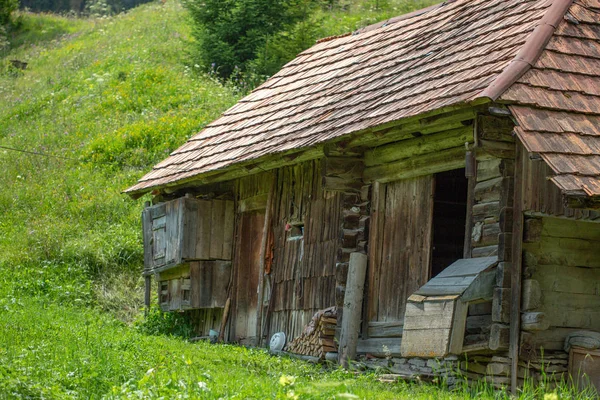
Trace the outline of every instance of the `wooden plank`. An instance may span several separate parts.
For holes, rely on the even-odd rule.
[[[471,259],[464,259],[458,260],[450,266],[449,266],[436,276],[442,278],[447,277],[454,277],[475,275],[492,267],[497,263],[497,259],[494,257],[481,257],[483,258]]]
[[[472,257],[475,258],[487,257],[495,255],[499,254],[498,253],[498,247],[497,245],[493,245],[491,246],[479,247],[473,248],[472,253]]]
[[[200,201],[198,209],[198,214],[196,220],[197,225],[196,230],[197,233],[196,238],[195,254],[197,259],[204,260],[210,259],[211,237],[212,207],[212,202],[208,201]]]
[[[371,338],[367,339],[358,340],[357,345],[357,354],[370,354],[377,357],[396,356],[401,356],[400,346],[401,338]]]
[[[466,322],[468,307],[468,303],[464,302],[461,300],[457,300],[454,305],[454,309],[452,321],[452,328],[448,348],[448,352],[451,354],[460,355],[462,352],[462,346],[463,344],[466,326]]]
[[[513,240],[512,251],[511,289],[512,287],[511,302],[510,325],[510,345],[509,352],[511,360],[511,393],[516,396],[518,385],[517,377],[518,373],[519,352],[520,340],[520,312],[522,268],[522,249],[523,227],[523,204],[524,182],[523,169],[524,159],[527,153],[521,144],[516,144],[516,157],[514,185],[513,226],[512,236]],[[490,338],[490,349],[495,344]]]
[[[368,333],[369,337],[377,338],[392,337],[401,337],[403,330],[403,321],[379,322],[381,321],[372,321],[367,323],[368,327]]]
[[[460,299],[464,302],[481,301],[487,301],[492,300],[493,294],[494,285],[496,280],[496,274],[494,270],[480,273],[463,293]]]
[[[465,276],[461,277],[455,277],[441,278],[435,277],[417,291],[415,294],[426,296],[435,296],[458,295],[462,294],[476,278],[476,276]]]
[[[182,232],[181,253],[181,258],[187,260],[196,259],[196,254],[195,254],[197,238],[198,234],[197,230],[198,226],[198,210],[200,203],[189,194],[187,194],[183,200]]]
[[[258,294],[257,298],[258,302],[256,321],[257,319],[256,330],[256,336],[258,339],[258,345],[261,346],[262,342],[262,332],[263,322],[262,318],[263,310],[264,288],[267,251],[269,234],[270,234],[271,224],[272,206],[274,199],[275,189],[277,182],[277,174],[272,174],[270,187],[265,206],[265,215],[261,241],[261,246],[259,259],[258,278]]]
[[[365,324],[369,322],[377,319],[379,282],[381,263],[381,256],[383,241],[383,229],[384,225],[383,214],[385,210],[385,185],[378,182],[374,182],[371,191],[371,216],[369,230],[368,273],[367,286],[368,290],[367,303],[368,314],[364,322]],[[363,334],[367,331],[363,327]]]
[[[169,310],[172,311],[181,310],[181,291],[180,287],[181,283],[181,279],[173,279],[168,281],[169,283]]]
[[[153,261],[152,242],[152,217],[151,212],[147,207],[142,213],[142,231],[143,237],[144,259],[144,275],[151,274],[154,267]]]
[[[157,274],[157,280],[160,281],[175,279],[185,277],[190,277],[190,268],[189,264],[179,265],[162,271]]]
[[[467,208],[465,220],[465,229],[463,251],[463,258],[467,259],[472,257],[472,231],[474,223],[474,205],[475,203],[474,190],[478,177],[478,163],[476,158],[471,161],[475,164],[474,176],[468,176],[467,195],[467,199],[466,203]],[[471,156],[475,157],[474,154]]]
[[[418,178],[394,182],[386,185],[383,202],[386,206],[380,212],[382,226],[379,252],[377,256],[380,262],[377,276],[379,280],[378,287],[370,286],[373,296],[377,296],[377,300],[370,303],[377,304],[377,308],[370,306],[370,319],[382,321],[399,321],[403,319],[406,299],[428,280],[429,273],[432,226],[432,220],[433,192],[434,180],[432,176]]]
[[[406,313],[404,319],[404,328],[405,332],[411,330],[424,330],[430,328],[434,329],[451,328],[453,319],[453,315],[455,306],[453,300],[440,302],[427,300],[419,303],[408,302],[406,306]]]
[[[223,237],[222,260],[231,260],[233,251],[233,236],[235,220],[234,205],[234,201],[225,201],[225,211],[224,218],[222,223],[223,229]]]
[[[225,202],[221,200],[212,200],[212,208],[210,230],[210,259],[223,259],[223,228],[222,224],[225,214]]]
[[[355,359],[356,355],[356,349],[360,327],[361,309],[367,265],[367,255],[356,252],[351,254],[350,258],[348,276],[344,301],[344,305],[339,346],[339,363],[345,368],[349,366],[349,361]]]
[[[212,273],[211,292],[211,299],[210,308],[220,308],[224,307],[228,296],[228,291],[231,278],[232,265],[231,261],[215,260],[217,261],[202,261],[206,264],[213,264],[209,267],[213,269]]]
[[[146,275],[145,278],[145,292],[144,299],[145,311],[146,315],[149,312],[151,304],[151,281],[152,279],[150,275]]]
[[[436,301],[426,300],[420,303],[409,302],[406,307],[406,314],[404,320],[404,328],[401,349],[403,357],[443,357],[448,354],[451,338],[452,327],[454,320],[454,313],[456,305],[456,300]],[[466,307],[464,307],[464,313],[466,319]]]
[[[234,340],[242,340],[246,343],[251,344],[255,342],[257,338],[255,336],[257,319],[256,318],[258,303],[257,291],[260,261],[260,244],[264,222],[265,214],[257,211],[247,213],[242,213],[239,219],[239,257],[236,263],[237,276],[236,277],[236,292],[234,329],[235,335]]]
[[[401,353],[403,357],[423,357],[427,358],[444,357],[448,355],[448,344],[451,333],[450,327],[445,329],[411,330],[405,330],[403,334],[401,349]],[[412,343],[409,347],[408,343]]]
[[[594,350],[579,348],[571,348],[569,355],[569,373],[576,381],[575,386],[580,390],[587,389],[588,393],[591,389],[598,393],[600,392],[600,350]]]

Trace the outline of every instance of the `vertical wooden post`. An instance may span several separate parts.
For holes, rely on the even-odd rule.
[[[152,268],[152,220],[148,211],[146,211],[151,205],[151,201],[146,201],[144,204],[144,212],[142,212],[143,243],[144,249],[144,272],[148,273]],[[145,275],[145,294],[144,298],[145,310],[145,314],[148,315],[150,309],[151,295],[151,275]],[[158,293],[160,293],[159,289]]]
[[[383,223],[382,213],[384,208],[380,203],[385,200],[385,192],[382,190],[382,185],[376,181],[372,184],[371,191],[370,212],[368,246],[368,282],[367,293],[365,301],[362,329],[363,338],[368,338],[368,324],[372,317],[371,313],[378,308],[378,295],[370,295],[377,292],[379,288],[379,274],[380,254],[381,244],[382,238],[378,237]],[[383,185],[384,190],[386,185]]]
[[[349,360],[356,358],[356,351],[360,326],[363,295],[367,264],[367,255],[362,253],[354,252],[350,256],[346,289],[344,300],[342,326],[339,347],[339,362],[344,368],[348,368]]]
[[[277,176],[274,172],[267,200],[264,223],[261,241],[258,287],[256,327],[256,332],[257,346],[262,346],[262,324],[264,287],[265,275],[265,259],[267,255],[267,250],[270,226],[271,226],[271,211],[275,189]]]
[[[510,334],[510,346],[509,350],[511,361],[511,393],[516,394],[518,383],[518,363],[520,343],[520,305],[521,301],[522,261],[523,218],[523,192],[524,188],[523,165],[524,150],[521,144],[517,141],[516,146],[516,159],[514,177],[513,230],[512,236],[513,240],[512,249],[511,293]]]
[[[221,344],[224,340],[226,326],[229,315],[230,307],[231,303],[231,299],[232,298],[228,297],[225,304],[222,319],[219,330],[218,341]]]
[[[151,276],[146,274],[145,279],[145,294],[144,298],[145,310],[145,314],[148,315],[150,308],[151,304]]]
[[[473,162],[475,171],[473,176],[468,176],[468,181],[467,206],[465,222],[465,234],[464,241],[463,258],[467,259],[472,257],[472,240],[473,218],[474,195],[474,191],[477,181],[477,166],[476,155],[474,154],[471,156],[474,158]]]

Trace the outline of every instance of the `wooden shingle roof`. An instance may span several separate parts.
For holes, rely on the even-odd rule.
[[[521,50],[531,43],[532,33],[548,13],[563,13],[572,2],[563,0],[459,0],[444,3],[358,31],[353,34],[322,41],[304,52],[173,153],[126,191],[132,195],[143,193],[155,188],[181,184],[199,176],[276,153],[284,153],[295,149],[306,148],[346,135],[450,106],[464,105],[500,94],[506,89],[498,85]],[[554,103],[551,107],[539,106],[535,97],[539,90],[558,92],[541,84],[535,86],[540,74],[561,73],[552,63],[562,63],[565,57],[577,58],[577,65],[568,63],[562,73],[590,68],[600,63],[596,51],[598,26],[589,22],[581,23],[579,28],[564,23],[532,70],[508,91],[502,99],[520,104],[511,108],[519,123],[519,136],[528,144],[526,137],[538,134],[537,125],[526,125],[524,121],[533,111],[558,112],[562,104]],[[571,9],[573,14],[581,13],[597,22],[597,15],[589,16],[590,11],[578,2]],[[573,104],[562,111],[577,110],[577,118],[599,112],[597,104],[594,112],[581,110]],[[565,53],[565,41],[577,40],[582,46]],[[598,125],[587,121],[587,132],[597,132]],[[539,151],[551,165],[552,153]],[[565,80],[553,76],[555,84],[566,85]],[[555,179],[560,182],[565,179],[560,173]],[[581,0],[588,5],[598,0]],[[570,102],[580,105],[579,97]]]
[[[595,196],[600,195],[600,0],[577,0],[572,5],[534,66],[505,92],[500,98],[515,104],[509,106],[518,124],[516,132],[528,151],[539,154],[555,173],[551,179],[565,194]]]

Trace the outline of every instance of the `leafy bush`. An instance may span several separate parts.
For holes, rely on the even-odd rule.
[[[158,306],[152,306],[145,317],[140,316],[136,322],[137,329],[142,333],[149,335],[164,335],[178,337],[186,339],[190,337],[193,333],[193,329],[188,314],[184,313],[168,312],[162,312]]]
[[[7,26],[11,21],[11,16],[13,12],[17,10],[19,4],[17,0],[0,0],[0,26]]]

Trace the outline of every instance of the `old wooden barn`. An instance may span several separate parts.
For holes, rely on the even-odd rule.
[[[387,356],[386,367],[401,374],[430,376],[461,367],[468,377],[516,387],[526,375],[536,379],[542,370],[560,375],[583,370],[598,384],[600,332],[600,214],[593,210],[600,206],[600,2],[596,0],[457,0],[444,3],[345,35],[320,40],[187,142],[126,191],[133,199],[152,192],[153,200],[143,212],[148,300],[151,276],[156,277],[159,302],[163,310],[190,310],[201,337],[216,329],[226,341],[264,347],[275,332],[287,335],[288,350],[319,356],[338,349],[343,362],[360,355]]]

